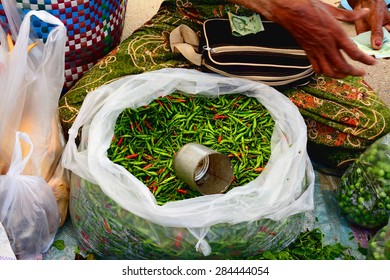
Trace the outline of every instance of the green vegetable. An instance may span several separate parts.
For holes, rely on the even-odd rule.
[[[64,240],[55,240],[52,245],[54,247],[59,250],[61,250],[61,251],[65,249],[65,244]]]
[[[346,171],[342,177],[337,196],[339,206],[342,214],[346,216],[349,221],[356,225],[367,228],[379,228],[383,226],[387,223],[390,212],[390,136],[389,134],[375,141]]]
[[[200,96],[191,96],[176,92],[163,98],[158,98],[146,106],[140,108],[124,110],[118,118],[114,131],[115,137],[107,153],[110,160],[124,167],[146,185],[155,196],[158,204],[161,205],[167,202],[195,197],[201,194],[193,190],[177,178],[173,170],[173,161],[175,153],[183,146],[191,141],[202,144],[229,157],[233,166],[235,178],[229,190],[234,187],[246,184],[258,177],[265,166],[270,155],[270,140],[274,126],[274,122],[269,113],[257,99],[248,97],[244,95],[226,95],[215,98]]]
[[[313,230],[300,233],[295,241],[292,242],[288,247],[283,250],[273,251],[266,251],[249,259],[264,260],[333,260],[337,259],[342,260],[352,260],[356,258],[350,254],[351,248],[344,246],[340,243],[336,243],[327,245],[324,245],[324,234],[318,229],[313,229]]]
[[[389,217],[389,221],[387,225],[386,225],[382,228],[369,240],[368,247],[367,259],[380,260],[390,260],[390,219]]]

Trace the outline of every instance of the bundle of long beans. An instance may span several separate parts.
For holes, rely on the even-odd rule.
[[[266,165],[270,155],[270,141],[274,126],[274,121],[266,109],[257,99],[240,94],[219,96],[214,98],[197,95],[187,95],[178,91],[170,95],[158,98],[146,106],[135,109],[126,109],[118,117],[114,131],[114,137],[108,152],[108,156],[113,162],[123,166],[149,188],[156,198],[158,204],[161,205],[167,202],[195,197],[201,194],[193,190],[177,178],[173,169],[173,162],[175,154],[181,147],[190,142],[199,143],[228,156],[231,161],[234,171],[234,180],[230,188],[244,185],[257,177]]]

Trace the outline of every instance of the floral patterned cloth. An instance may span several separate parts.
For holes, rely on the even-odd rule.
[[[284,92],[299,108],[308,125],[308,148],[311,157],[323,165],[334,167],[340,167],[346,165],[376,139],[390,131],[390,109],[380,100],[375,92],[360,78],[332,79],[321,76],[315,76],[312,83],[306,87],[288,89]],[[237,5],[227,3],[223,0],[168,0],[163,3],[155,16],[138,29],[110,53],[103,58],[82,77],[60,100],[60,117],[65,132],[70,128],[87,94],[98,87],[111,82],[125,76],[171,67],[194,68],[186,59],[179,54],[171,52],[169,44],[169,35],[172,30],[181,24],[185,24],[199,33],[203,21],[208,18],[221,17],[227,17],[227,12],[231,11],[236,14],[249,15],[254,12]]]
[[[345,167],[375,140],[386,134],[390,131],[390,110],[371,87],[360,77],[348,77],[344,79],[332,79],[328,77],[320,76],[315,76],[310,84],[304,87],[289,89],[284,92],[297,106],[304,117],[307,124],[308,131],[309,151],[311,158],[328,166],[336,166],[340,168]]]

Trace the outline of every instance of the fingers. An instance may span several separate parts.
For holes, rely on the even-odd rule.
[[[326,48],[322,51],[308,51],[307,54],[314,71],[319,74],[323,74],[335,78],[343,78],[349,75],[356,76],[365,76],[365,71],[349,63],[348,63],[341,50],[352,59],[359,62],[369,65],[372,65],[376,63],[376,59],[361,51],[351,40],[340,35],[340,40],[332,43],[329,39]]]
[[[360,34],[362,33],[370,30],[370,25],[364,20],[366,19],[360,19],[355,22],[355,28],[356,34]]]
[[[365,76],[365,71],[348,63],[340,51],[332,54],[331,56],[322,56],[318,58],[318,62],[322,71],[322,73],[328,76],[336,78],[343,78],[349,75],[356,76]]]
[[[338,8],[332,5],[324,3],[324,5],[329,12],[338,20],[352,23],[365,17],[369,15],[370,11],[370,9],[366,8],[362,8],[362,9],[351,11],[343,9]]]
[[[379,1],[365,1],[359,2],[354,6],[354,11],[358,12],[364,8],[369,8],[370,10],[369,14],[359,20],[355,21],[355,25],[356,33],[359,34],[367,31],[371,31],[371,37],[370,42],[373,49],[377,50],[381,49],[383,42],[383,26],[387,29],[390,28],[390,14],[386,5],[384,1],[377,0]]]
[[[350,64],[343,58],[340,52],[338,56],[339,58],[338,62],[335,60],[335,56],[320,55],[314,54],[308,54],[308,57],[312,65],[313,69],[317,74],[322,74],[334,78],[343,78],[349,75],[356,76],[365,76],[365,71],[356,67],[355,67]]]
[[[369,21],[371,26],[371,45],[373,49],[379,49],[382,47],[383,35],[383,30],[385,10],[384,12],[381,8],[382,7],[378,7],[376,11],[375,10],[371,13],[369,17]]]
[[[351,64],[346,63],[343,68],[336,68],[333,64],[329,64],[329,61],[326,60],[325,57],[318,57],[318,61],[312,60],[311,61],[313,66],[313,70],[318,74],[322,74],[327,76],[329,77],[342,79],[349,75],[354,76],[363,76],[366,74],[364,70],[351,65]]]
[[[339,48],[345,51],[346,54],[352,59],[368,65],[372,65],[376,64],[376,59],[360,50],[352,40],[341,40],[340,43]]]
[[[377,50],[381,49],[383,40],[383,31],[382,26],[378,29],[373,28],[371,35],[371,45],[373,49]]]

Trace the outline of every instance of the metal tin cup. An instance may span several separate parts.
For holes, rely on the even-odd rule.
[[[205,195],[209,194],[224,193],[233,181],[234,172],[230,160],[227,156],[196,143],[188,143],[181,148],[177,153],[174,159],[174,170],[178,178],[195,190],[196,190]]]

